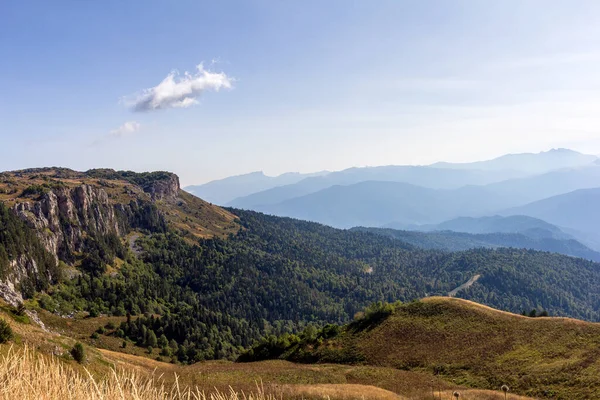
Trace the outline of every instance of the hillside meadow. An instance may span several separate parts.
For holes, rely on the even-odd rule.
[[[0,311],[0,317],[10,323],[15,335],[13,340],[0,346],[0,399],[63,399],[162,399],[167,400],[186,399],[219,400],[334,399],[354,400],[421,399],[440,398],[448,398],[457,390],[464,399],[504,399],[500,391],[477,390],[436,377],[426,372],[408,371],[387,367],[363,365],[311,364],[294,363],[282,360],[272,360],[253,363],[238,363],[226,361],[208,361],[187,366],[157,361],[150,354],[136,355],[85,345],[86,359],[82,364],[75,362],[70,355],[70,350],[78,340],[56,332],[54,327],[48,326],[51,331],[46,331],[31,322],[29,318],[16,315],[9,306],[3,305]],[[106,322],[104,316],[95,321],[92,317],[76,327],[81,338],[85,335],[86,329],[100,322]],[[522,399],[511,395],[510,399]]]
[[[326,327],[310,336],[271,338],[256,346],[244,356],[244,360],[276,358],[299,362],[322,363],[333,362],[391,368],[395,370],[428,374],[458,385],[483,389],[494,389],[506,384],[516,393],[541,398],[581,399],[600,398],[600,325],[567,318],[543,317],[532,318],[500,311],[465,300],[453,298],[433,297],[414,302],[376,307],[339,330]]]

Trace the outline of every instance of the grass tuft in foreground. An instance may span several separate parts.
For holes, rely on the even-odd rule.
[[[133,371],[121,371],[111,370],[111,374],[101,380],[95,379],[86,369],[84,374],[80,374],[56,358],[39,355],[26,347],[21,350],[15,350],[12,346],[8,353],[0,358],[0,400],[13,400],[17,398],[21,400],[60,400],[67,399],[90,400],[201,400],[276,400],[273,396],[267,395],[261,387],[257,387],[256,393],[249,394],[237,393],[232,389],[227,393],[216,391],[208,394],[195,389],[180,387],[178,380],[168,388],[161,381],[161,377],[147,376],[140,375]]]

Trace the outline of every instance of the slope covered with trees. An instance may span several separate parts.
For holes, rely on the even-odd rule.
[[[45,249],[33,230],[29,227],[0,202],[0,281],[5,281],[14,271],[15,265],[19,259],[22,265],[28,266],[20,283],[20,289],[26,294],[33,294],[34,290],[40,291],[48,289],[49,285],[59,277],[60,273],[56,261]]]
[[[368,304],[379,301],[407,301],[434,294],[444,295],[476,274],[482,275],[477,283],[459,295],[503,309],[518,312],[535,308],[546,310],[555,315],[568,315],[594,320],[598,319],[600,272],[598,264],[579,259],[549,253],[512,249],[481,249],[455,253],[419,250],[401,241],[365,232],[350,232],[302,221],[268,216],[252,212],[234,210],[243,229],[226,239],[200,240],[195,246],[174,233],[156,233],[138,240],[142,252],[139,259],[130,253],[116,274],[95,277],[86,271],[78,278],[55,288],[49,302],[65,312],[72,308],[101,313],[142,315],[124,323],[113,334],[133,339],[139,346],[163,347],[163,355],[185,362],[214,358],[233,357],[243,348],[267,334],[280,334],[301,331],[309,324],[343,323]]]

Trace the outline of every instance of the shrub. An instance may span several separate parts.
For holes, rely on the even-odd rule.
[[[71,351],[71,355],[72,355],[74,360],[81,364],[85,362],[86,358],[85,349],[81,343],[76,343],[72,349]]]
[[[51,190],[47,187],[42,185],[34,184],[24,189],[21,195],[22,197],[26,197],[41,196],[50,191]]]
[[[42,294],[39,299],[39,303],[42,308],[49,311],[53,312],[55,311],[57,307],[57,303],[50,296],[46,294]]]
[[[8,341],[13,339],[14,335],[11,327],[4,319],[0,319],[0,343],[5,343]]]
[[[170,357],[171,357],[172,353],[170,349],[170,348],[166,347],[168,348],[163,348],[160,353],[161,356]]]

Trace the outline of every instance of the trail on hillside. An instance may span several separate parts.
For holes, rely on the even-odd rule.
[[[481,275],[477,274],[468,280],[468,281],[449,292],[448,295],[449,297],[453,297],[460,291],[468,288],[472,285],[479,279]]]

